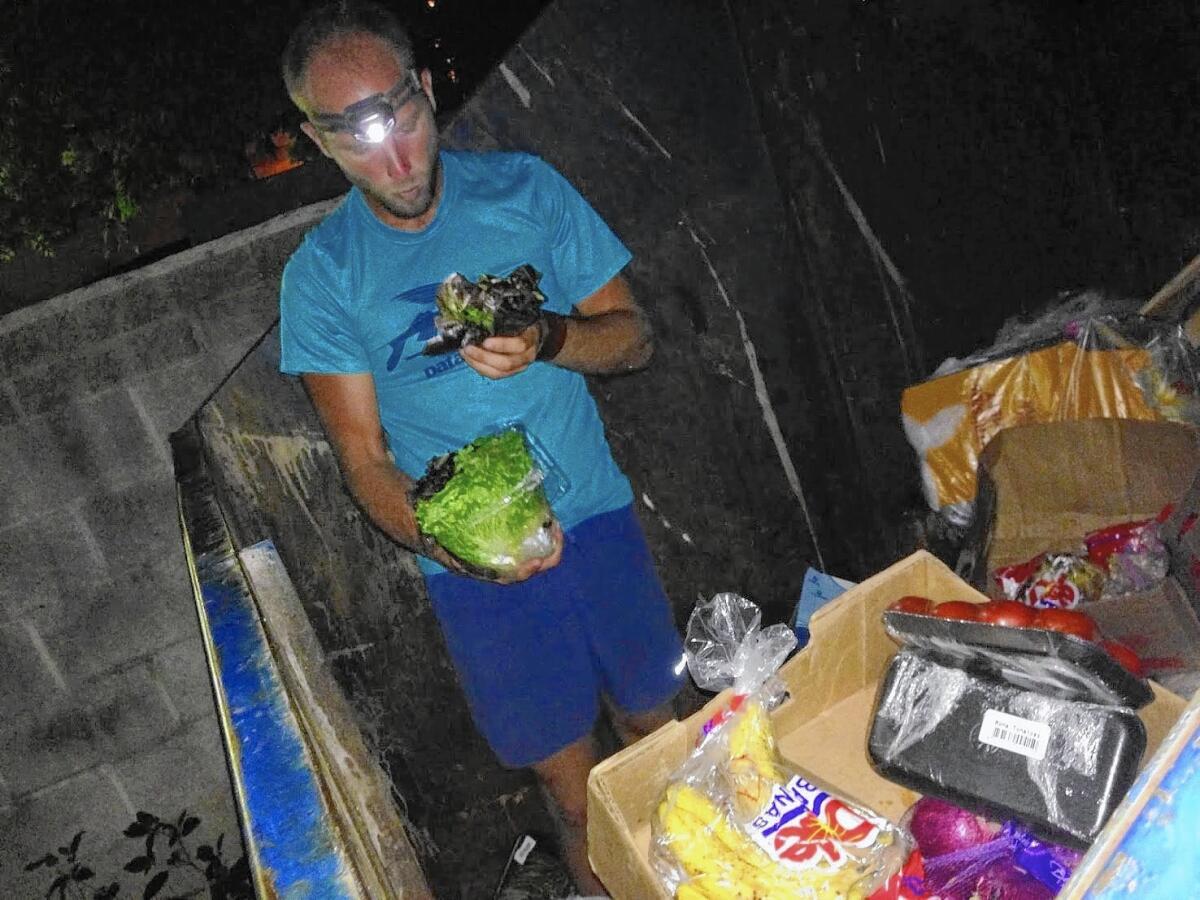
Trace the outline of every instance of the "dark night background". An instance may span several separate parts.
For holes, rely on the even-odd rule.
[[[1164,3],[1142,11],[1107,2],[902,3],[890,1],[817,4],[796,23],[802,53],[787,60],[811,85],[826,139],[874,229],[932,316],[956,304],[946,291],[987,291],[993,278],[1023,309],[1043,303],[1057,291],[1088,285],[1144,295],[1173,272],[1200,240],[1195,218],[1200,189],[1193,158],[1197,93],[1197,11],[1186,3]],[[269,155],[272,133],[299,123],[279,83],[277,59],[290,27],[310,2],[236,0],[165,8],[143,3],[94,4],[77,0],[8,2],[0,45],[0,253],[15,254],[0,294],[0,313],[269,217],[284,209],[333,195],[343,188],[338,174],[299,137],[293,152],[311,165],[267,182],[251,183],[250,154]],[[433,71],[445,122],[541,10],[545,1],[403,0],[392,4],[412,29],[420,61]],[[928,362],[985,343],[1000,321],[985,314],[976,330],[948,310],[946,341],[934,339]],[[47,250],[58,250],[59,263],[43,259]]]
[[[252,156],[271,153],[271,135],[284,128],[298,137],[293,154],[314,163],[317,155],[297,129],[299,118],[282,88],[277,60],[291,28],[313,1],[291,0],[267,3],[237,0],[166,7],[142,2],[91,3],[80,0],[6,0],[0,48],[0,257],[10,258],[8,290],[0,290],[0,313],[76,286],[41,260],[49,253],[90,256],[88,243],[101,247],[103,259],[88,259],[86,281],[144,262],[158,245],[158,256],[265,219],[285,207],[332,196],[342,186],[327,161],[272,188],[249,189]],[[419,63],[434,72],[441,120],[449,118],[545,4],[545,0],[507,0],[502,4],[465,0],[395,0],[390,4],[411,29]],[[189,218],[181,227],[168,220],[154,227],[154,219]]]

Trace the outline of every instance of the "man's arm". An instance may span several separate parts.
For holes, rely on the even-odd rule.
[[[637,370],[647,365],[653,353],[653,333],[647,317],[634,298],[626,280],[618,274],[595,292],[575,305],[575,314],[561,320],[565,331],[561,347],[551,362],[556,365],[587,374],[615,374]],[[491,337],[478,346],[467,346],[460,351],[465,361],[481,374],[493,379],[511,376],[522,371],[535,361],[543,333],[537,326],[532,326],[520,334],[509,337]]]
[[[396,542],[415,552],[431,555],[421,538],[409,498],[413,481],[395,466],[388,456],[379,417],[373,378],[370,374],[323,374],[307,373],[301,378],[336,452],[342,474],[353,497],[373,521]]]
[[[480,573],[468,571],[461,562],[437,544],[421,535],[410,500],[413,481],[393,464],[387,452],[378,410],[373,378],[370,374],[323,374],[307,373],[302,376],[303,383],[334,447],[343,477],[354,499],[374,523],[399,544],[416,553],[427,556],[454,572],[480,577]],[[508,582],[520,581],[557,564],[561,555],[561,533],[556,532],[556,552],[547,558],[530,560],[509,576],[489,580]]]

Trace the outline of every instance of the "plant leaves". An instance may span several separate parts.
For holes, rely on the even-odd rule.
[[[65,887],[68,881],[68,875],[62,874],[55,879],[47,890],[45,896],[48,898],[57,891],[61,897],[65,892]]]
[[[32,871],[43,866],[52,866],[58,863],[57,857],[52,854],[48,853],[42,857],[29,863],[25,867],[25,871]]]
[[[148,900],[156,895],[161,889],[167,880],[169,873],[165,870],[155,875],[146,886],[142,896],[144,900]]]
[[[85,833],[82,829],[74,836],[70,845],[69,855],[72,860],[73,861],[80,844],[82,837]]]
[[[181,833],[185,836],[191,833],[200,823],[200,818],[192,816],[185,819],[182,824],[181,829]]]
[[[201,861],[209,861],[215,858],[215,855],[211,846],[204,844],[199,847],[196,852],[196,858]]]
[[[148,833],[148,827],[144,824],[140,822],[133,822],[125,829],[123,833],[126,837],[133,838],[141,837]]]
[[[152,826],[158,823],[159,819],[155,816],[149,813],[142,811],[136,813],[136,820],[148,826]]]
[[[95,873],[88,866],[77,866],[72,872],[72,879],[77,882],[81,882],[93,878]]]
[[[139,856],[126,863],[124,867],[125,871],[132,872],[145,872],[149,870],[153,863],[153,858],[149,856]]]

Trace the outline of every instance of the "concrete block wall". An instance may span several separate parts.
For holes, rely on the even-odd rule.
[[[138,270],[0,317],[0,710],[0,897],[41,897],[54,876],[43,870],[25,872],[25,864],[69,842],[77,831],[85,830],[79,857],[96,871],[97,885],[118,879],[129,895],[139,894],[143,876],[122,872],[123,864],[139,853],[139,843],[121,834],[139,809],[172,819],[185,808],[202,818],[197,844],[224,834],[228,861],[242,853],[239,829],[181,539],[167,436],[188,419],[275,321],[279,271],[304,232],[329,206],[325,204],[302,209]],[[186,885],[175,874],[169,884],[177,891]]]

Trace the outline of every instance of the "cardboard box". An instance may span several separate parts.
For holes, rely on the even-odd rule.
[[[1193,428],[1174,423],[1108,419],[1017,426],[1002,431],[987,445],[980,458],[980,504],[976,515],[984,550],[973,583],[981,587],[986,574],[1000,565],[1025,561],[1044,551],[1070,552],[1079,549],[1087,532],[1112,524],[1156,517],[1166,504],[1179,501],[1193,484],[1200,466],[1200,446]]]
[[[1086,533],[1105,526],[1156,517],[1168,503],[1176,503],[1176,512],[1164,527],[1164,538],[1172,552],[1172,581],[1146,592],[1086,605],[1086,611],[1094,616],[1107,636],[1129,645],[1148,663],[1147,674],[1161,675],[1200,669],[1200,559],[1200,544],[1194,530],[1185,528],[1189,514],[1200,509],[1200,446],[1195,429],[1180,424],[1123,420],[1088,420],[1012,427],[993,438],[980,458],[977,514],[956,570],[978,589],[997,595],[988,577],[996,567],[1026,561],[1042,552],[1079,552]]]
[[[1179,582],[1173,577],[1168,577],[1165,581],[1150,589],[1118,598],[1087,604],[1084,608],[1097,622],[1105,636],[1124,644],[1137,653],[1141,660],[1144,673],[1150,676],[1163,676],[1185,671],[1200,671],[1200,619]]]
[[[790,698],[771,715],[780,751],[787,762],[837,793],[896,822],[920,795],[878,776],[868,760],[866,744],[879,683],[887,664],[898,648],[882,629],[881,616],[888,605],[907,594],[924,594],[937,600],[956,599],[985,600],[930,554],[920,551],[851,589],[815,613],[811,621],[812,642],[783,666],[780,672]],[[594,869],[616,900],[667,898],[649,863],[652,817],[671,776],[693,750],[704,723],[729,700],[727,690],[690,718],[669,724],[596,766],[589,779],[589,854]],[[1184,707],[1182,699],[1156,686],[1154,701],[1138,713],[1146,727],[1150,751],[1157,747]]]

